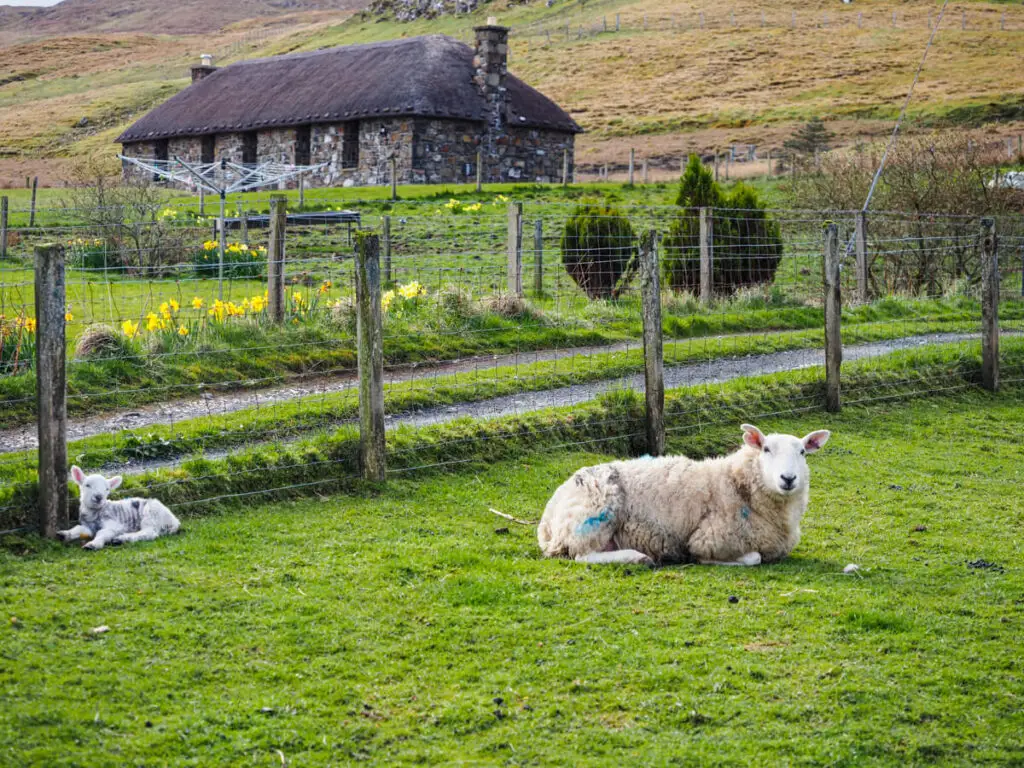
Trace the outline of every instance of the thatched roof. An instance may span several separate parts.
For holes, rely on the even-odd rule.
[[[346,46],[306,53],[245,61],[219,69],[158,106],[121,134],[117,141],[123,143],[171,137],[209,134],[393,116],[452,118],[484,122],[486,105],[473,80],[473,48],[440,34],[377,43]],[[506,83],[509,97],[510,124],[577,132],[582,130],[558,105],[509,73]]]

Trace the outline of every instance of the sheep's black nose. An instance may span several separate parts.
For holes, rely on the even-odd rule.
[[[797,478],[797,475],[781,475],[781,480],[783,481],[783,485],[788,489],[793,487]]]
[[[93,497],[94,503],[98,503],[102,502],[103,498],[101,495],[94,495]]]

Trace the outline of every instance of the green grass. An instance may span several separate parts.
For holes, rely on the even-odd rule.
[[[509,526],[486,511],[490,506],[535,519],[552,490],[577,467],[609,458],[582,452],[528,455],[475,472],[391,482],[363,494],[279,504],[186,521],[180,536],[93,554],[32,539],[8,538],[0,555],[0,692],[0,761],[18,765],[282,765],[369,764],[648,765],[1015,765],[1024,760],[1019,639],[1024,581],[1021,574],[1019,434],[1024,427],[1024,401],[1016,396],[971,395],[766,420],[760,426],[801,434],[819,426],[834,430],[833,441],[813,462],[812,498],[800,547],[782,564],[754,569],[589,567],[539,559],[532,527]],[[739,440],[738,423],[712,428],[702,442],[674,440],[675,450],[727,449]],[[860,576],[840,574],[849,561],[861,564]],[[980,559],[1003,568],[968,568]]]
[[[207,416],[71,441],[67,449],[74,462],[91,467],[149,459],[169,459],[206,451],[240,447],[257,442],[287,440],[336,428],[342,422],[358,419],[358,396],[355,389],[235,411],[229,414]],[[575,384],[616,379],[644,371],[642,348],[589,355],[536,363],[524,363],[430,377],[425,380],[389,384],[385,392],[385,412],[396,414],[423,408],[474,402],[515,393],[542,391]],[[811,330],[695,339],[665,343],[664,357],[668,366],[729,357],[822,347],[823,331]],[[977,332],[977,320],[912,321],[848,324],[843,333],[844,344],[855,344],[929,333]],[[24,482],[24,469],[35,461],[33,452],[0,454],[0,482]]]

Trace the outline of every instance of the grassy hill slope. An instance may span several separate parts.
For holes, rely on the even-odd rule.
[[[507,7],[499,0],[472,14],[401,23],[359,15],[342,20],[334,13],[298,14],[280,19],[259,19],[229,26],[217,35],[92,34],[30,42],[5,50],[0,67],[0,158],[72,158],[95,153],[113,157],[112,139],[140,113],[187,84],[187,65],[213,46],[221,64],[246,56],[273,54],[437,32],[470,41],[472,27],[491,15],[514,27],[510,69],[566,107],[588,131],[579,142],[581,162],[621,162],[632,145],[644,156],[677,156],[687,151],[737,143],[778,146],[796,124],[816,114],[830,121],[843,141],[888,132],[911,81],[939,6],[883,0],[864,0],[852,5],[812,0],[795,12],[779,0],[737,0],[728,8],[702,4],[702,0],[597,0]],[[1017,4],[970,2],[949,6],[909,111],[919,126],[968,125],[993,135],[1015,135],[1024,129],[1024,8]]]

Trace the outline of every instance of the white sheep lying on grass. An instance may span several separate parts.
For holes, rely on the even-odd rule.
[[[804,455],[818,451],[830,437],[828,430],[814,431],[803,438],[780,434],[765,435],[755,426],[743,424],[745,446],[728,456],[696,462],[683,456],[618,461],[581,469],[554,492],[538,526],[538,541],[545,556],[574,558],[588,563],[691,563],[751,566],[780,560],[792,551],[800,539],[800,523],[809,502],[809,471]]]
[[[72,466],[72,476],[80,490],[80,502],[79,525],[57,533],[65,541],[89,539],[82,547],[94,550],[103,548],[107,543],[125,543],[151,540],[163,535],[176,533],[180,526],[179,521],[165,505],[156,499],[131,498],[115,501],[109,500],[109,494],[122,483],[121,475],[108,479],[100,474],[85,475],[79,467]]]

